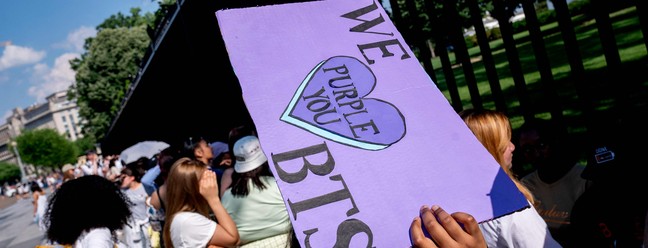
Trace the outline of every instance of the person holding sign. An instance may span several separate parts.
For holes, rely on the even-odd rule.
[[[487,247],[482,233],[476,221],[472,215],[466,213],[460,212],[449,214],[437,205],[433,205],[430,209],[428,206],[422,206],[420,212],[420,217],[415,218],[410,228],[410,237],[412,241],[413,247],[418,248],[457,247],[474,248],[480,248]],[[423,233],[421,221],[423,222],[426,231],[432,237],[428,238]]]
[[[489,247],[562,247],[551,235],[545,222],[534,207],[529,207],[519,211],[491,220],[480,223],[480,227],[483,233]],[[512,135],[512,129],[508,117],[502,112],[491,110],[485,110],[467,109],[460,112],[459,114],[466,124],[476,137],[501,166],[503,170],[511,179],[528,200],[530,205],[533,206],[534,199],[530,191],[515,178],[510,170],[512,163],[512,155],[515,147],[511,141]]]

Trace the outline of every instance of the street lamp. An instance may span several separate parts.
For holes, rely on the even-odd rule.
[[[14,141],[12,141],[11,144],[16,155],[18,164],[21,172],[21,182],[25,182],[26,180],[26,176],[24,167],[19,153],[17,149],[17,143]]]

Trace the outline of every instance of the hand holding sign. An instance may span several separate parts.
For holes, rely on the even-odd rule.
[[[433,205],[431,209],[424,205],[420,211],[420,217],[415,218],[410,228],[410,234],[412,241],[413,247],[420,248],[434,248],[441,247],[446,248],[451,247],[478,248],[482,248],[486,247],[486,242],[480,229],[475,219],[469,214],[461,212],[457,212],[450,215],[438,206]],[[430,238],[424,234],[423,230],[427,231]]]

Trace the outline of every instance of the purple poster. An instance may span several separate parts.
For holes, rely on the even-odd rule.
[[[497,163],[475,138],[424,70],[379,3],[366,0],[328,0],[217,11],[216,15],[234,70],[240,81],[244,100],[256,125],[262,146],[280,188],[301,247],[410,247],[409,226],[423,204],[439,204],[449,212],[461,211],[470,213],[480,222],[526,207],[527,203]]]

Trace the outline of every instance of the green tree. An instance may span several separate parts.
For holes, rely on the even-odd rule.
[[[83,132],[86,136],[99,140],[104,136],[121,106],[121,102],[130,86],[132,80],[138,71],[141,60],[151,40],[146,31],[147,26],[153,23],[155,18],[154,14],[139,15],[139,8],[132,8],[130,16],[125,16],[120,13],[113,15],[97,27],[98,32],[96,37],[87,39],[85,45],[86,51],[80,58],[71,61],[72,68],[76,73],[76,83],[71,86],[68,94],[71,99],[76,101],[79,108],[79,115],[84,119]]]
[[[73,142],[76,147],[77,151],[80,152],[76,155],[79,156],[84,155],[83,153],[88,150],[95,149],[96,138],[95,140],[94,137],[88,136],[85,137],[81,138]]]
[[[455,6],[451,9],[455,9],[460,18],[461,24],[464,28],[468,28],[473,25],[470,21],[470,12],[468,8],[469,1],[476,2],[481,10],[482,18],[488,10],[490,13],[493,9],[492,0],[459,0],[455,1],[445,0],[395,0],[396,6],[391,8],[399,8],[402,20],[405,22],[401,28],[407,29],[401,32],[417,32],[423,37],[432,37],[431,32],[438,32],[438,25],[447,25],[447,23],[437,24],[440,22],[447,21],[447,14],[444,9],[444,4],[451,4]],[[421,29],[415,29],[415,28],[414,22],[419,22]],[[415,8],[408,8],[407,3],[411,2]],[[411,11],[417,12],[412,15]]]
[[[23,133],[16,138],[16,140],[18,151],[23,162],[37,166],[41,166],[53,168],[57,168],[66,163],[72,163],[76,162],[78,152],[76,147],[62,135],[51,129],[46,128],[44,129],[30,130]]]
[[[120,12],[114,15],[112,15],[103,22],[97,26],[97,30],[100,31],[106,29],[129,28],[151,25],[156,17],[153,13],[145,13],[144,15],[140,15],[141,8],[130,8],[130,16],[125,16]]]
[[[4,162],[0,162],[0,186],[2,186],[5,182],[9,182],[18,179],[20,179],[21,175],[20,174],[20,169],[17,165]]]

